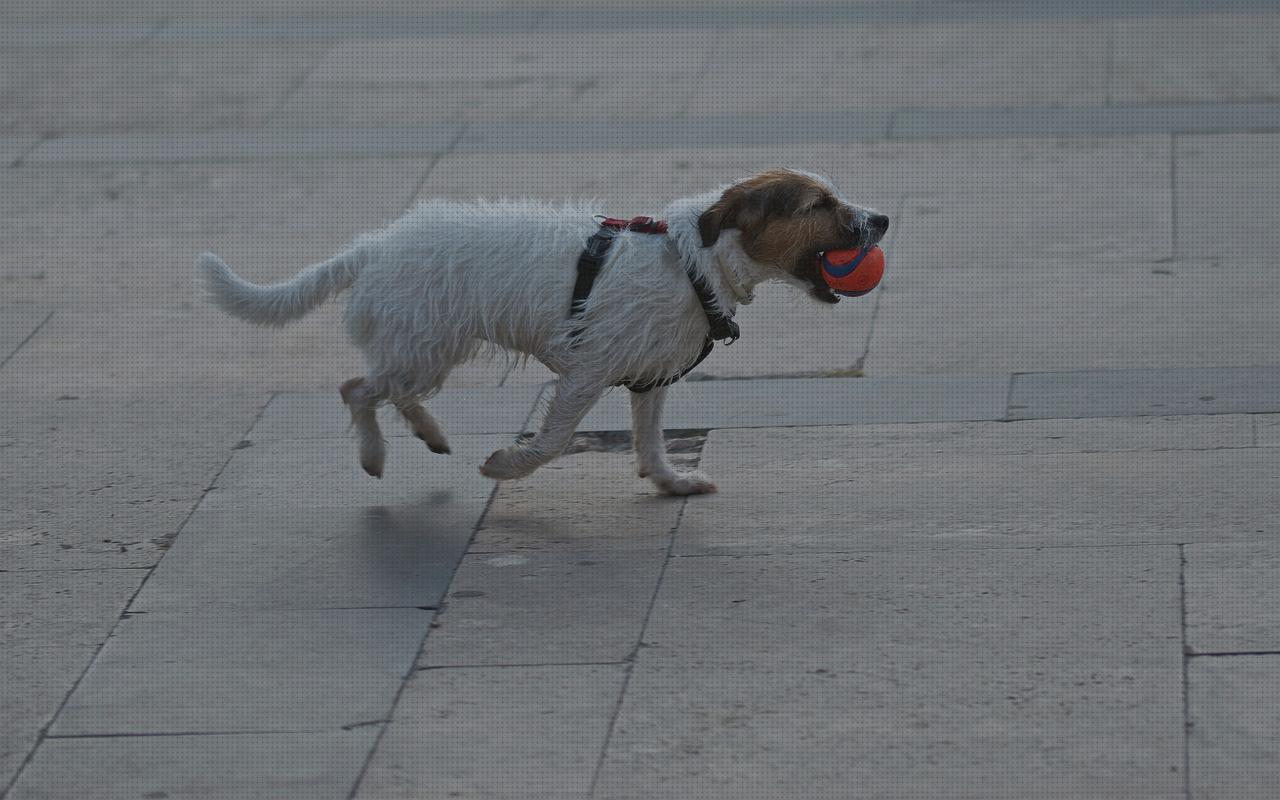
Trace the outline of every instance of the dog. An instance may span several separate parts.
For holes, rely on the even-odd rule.
[[[243,280],[211,252],[197,258],[196,275],[213,302],[229,314],[252,323],[277,326],[298,318],[340,291],[350,290],[345,316],[349,337],[365,354],[369,373],[344,382],[339,391],[350,412],[362,468],[375,478],[382,475],[387,448],[374,411],[389,402],[434,453],[450,453],[445,433],[421,403],[440,389],[453,367],[487,350],[536,358],[558,375],[553,397],[534,438],[493,453],[479,469],[496,481],[522,478],[561,454],[579,423],[604,391],[623,382],[646,382],[656,388],[632,393],[633,439],[639,474],[670,495],[716,492],[716,485],[702,473],[677,471],[666,455],[660,419],[667,383],[679,377],[709,349],[708,329],[713,312],[730,318],[764,281],[785,281],[824,303],[839,302],[820,275],[817,256],[824,251],[879,243],[889,227],[888,216],[847,202],[828,179],[805,171],[769,170],[703,195],[676,200],[662,213],[668,226],[664,236],[624,230],[614,238],[586,301],[570,315],[577,263],[590,236],[599,229],[597,207],[530,202],[424,202],[380,231],[358,236],[345,251],[280,283],[262,286]],[[703,283],[702,300],[694,282]]]

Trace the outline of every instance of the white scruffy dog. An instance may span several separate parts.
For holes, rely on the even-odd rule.
[[[375,416],[376,406],[390,401],[433,452],[450,452],[441,427],[420,403],[439,389],[453,367],[494,346],[538,359],[559,375],[553,399],[535,438],[493,453],[481,467],[482,474],[498,480],[521,478],[562,453],[583,417],[606,389],[623,381],[665,380],[681,374],[701,353],[710,324],[688,276],[699,275],[713,292],[716,309],[729,317],[763,280],[780,280],[805,288],[820,301],[837,302],[818,272],[817,255],[825,250],[857,247],[878,241],[888,228],[888,217],[847,203],[828,180],[802,171],[772,170],[706,195],[675,201],[663,214],[670,227],[666,236],[626,232],[615,238],[580,317],[568,318],[577,262],[586,241],[598,228],[595,209],[524,202],[425,202],[381,231],[359,236],[347,250],[280,283],[260,287],[244,280],[213,254],[199,256],[196,272],[218,307],[251,323],[276,326],[297,318],[341,290],[351,289],[345,316],[350,338],[367,356],[368,375],[344,382],[340,392],[351,413],[363,468],[374,477],[382,474],[386,446]],[[699,473],[677,471],[666,456],[660,420],[665,388],[631,395],[638,471],[667,493],[683,495],[716,491],[714,483]]]

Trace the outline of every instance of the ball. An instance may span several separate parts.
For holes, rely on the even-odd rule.
[[[885,257],[883,251],[875,245],[858,249],[832,250],[824,252],[820,257],[821,274],[828,286],[837,294],[852,297],[862,296],[873,290],[881,281],[885,267]]]

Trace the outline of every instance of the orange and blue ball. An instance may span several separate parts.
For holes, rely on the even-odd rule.
[[[874,289],[881,281],[885,267],[885,255],[879,247],[873,245],[858,249],[832,250],[824,252],[820,257],[820,266],[822,277],[832,291],[839,295],[853,297],[865,295]]]

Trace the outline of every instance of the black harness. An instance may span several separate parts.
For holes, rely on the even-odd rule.
[[[577,264],[577,273],[569,316],[570,320],[580,317],[600,269],[615,238],[624,231],[647,234],[666,234],[667,222],[641,216],[628,220],[605,218],[600,221],[600,229],[589,238]],[[664,379],[639,382],[624,379],[615,385],[625,386],[632,392],[641,393],[676,382],[698,366],[711,352],[717,340],[725,340],[728,345],[740,337],[739,325],[716,308],[714,295],[704,279],[686,266],[686,271],[709,323],[709,331],[701,352],[691,364],[677,375]],[[578,327],[570,334],[575,341],[585,329]]]

